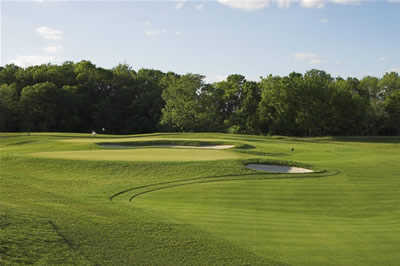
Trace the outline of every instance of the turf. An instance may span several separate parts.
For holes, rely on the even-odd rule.
[[[400,155],[398,138],[296,138],[247,136],[223,134],[156,134],[124,136],[98,136],[90,139],[86,134],[44,133],[26,134],[0,134],[0,264],[73,265],[318,265],[398,265],[400,258],[398,247],[400,243]],[[158,142],[184,142],[200,145],[206,142],[235,144],[237,148],[230,150],[196,150],[141,147],[127,150],[104,149],[94,143],[108,142],[140,142],[145,145]],[[248,162],[269,162],[310,167],[318,172],[310,174],[272,174],[256,172],[243,167]]]
[[[109,150],[74,151],[66,152],[68,151],[56,152],[41,152],[32,154],[32,156],[40,157],[64,159],[95,160],[118,161],[203,161],[216,160],[237,159],[245,157],[244,155],[228,151],[214,150],[185,149],[173,148],[139,148],[126,150],[121,149]]]

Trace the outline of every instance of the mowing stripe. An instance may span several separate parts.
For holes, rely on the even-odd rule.
[[[191,178],[185,179],[166,182],[163,182],[139,186],[123,190],[114,194],[109,198],[111,201],[116,197],[129,192],[145,188],[151,188],[151,189],[136,193],[133,194],[129,199],[130,202],[135,198],[141,195],[165,189],[188,185],[210,183],[229,181],[235,181],[258,180],[265,180],[288,179],[311,178],[319,178],[333,176],[338,175],[342,171],[336,170],[329,171],[325,170],[324,171],[316,172],[309,174],[305,175],[301,174],[292,175],[284,174],[274,174],[258,173],[239,175],[238,174],[236,178],[234,175],[218,176],[212,176],[195,178]],[[265,177],[265,175],[273,175],[270,177]]]

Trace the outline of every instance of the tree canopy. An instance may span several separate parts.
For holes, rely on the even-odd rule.
[[[126,64],[120,64],[111,69],[98,67],[89,61],[81,61],[76,63],[66,62],[61,65],[46,64],[22,68],[12,64],[0,68],[0,131],[45,131],[88,132],[105,128],[107,133],[141,133],[159,131],[213,131],[254,134],[271,134],[305,136],[346,135],[400,135],[400,75],[394,72],[387,73],[381,78],[369,76],[362,79],[333,77],[324,71],[313,69],[304,74],[292,72],[287,76],[268,75],[257,81],[249,81],[241,74],[234,74],[219,82],[206,83],[203,75],[193,74],[180,75],[172,72],[167,73],[152,69],[140,69],[136,71]]]

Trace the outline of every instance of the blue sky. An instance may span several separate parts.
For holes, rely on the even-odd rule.
[[[90,60],[98,66],[110,68],[120,63],[126,63],[135,68],[152,68],[180,73],[198,73],[207,76],[207,81],[218,81],[233,73],[241,73],[252,81],[269,74],[286,75],[293,71],[302,72],[315,68],[324,70],[335,76],[353,76],[361,78],[367,75],[381,76],[388,71],[400,71],[400,0],[227,0],[205,1],[82,1],[3,1],[1,13],[1,64],[13,63],[23,66],[52,62]]]

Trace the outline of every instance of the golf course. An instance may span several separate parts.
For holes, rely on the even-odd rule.
[[[395,137],[303,138],[253,136],[216,133],[168,133],[132,135],[98,135],[63,133],[0,133],[0,265],[32,264],[37,265],[313,265],[399,265],[400,227],[400,139]],[[270,165],[309,170],[307,173],[278,173],[249,169],[247,165]]]

